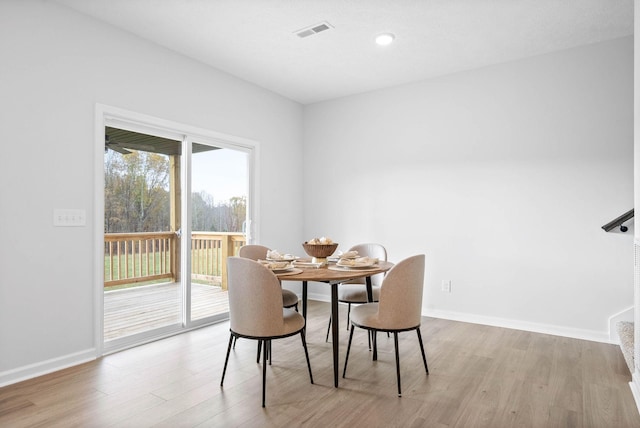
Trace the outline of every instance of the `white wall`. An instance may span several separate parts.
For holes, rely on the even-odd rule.
[[[424,310],[428,314],[604,339],[607,317],[629,306],[632,299],[631,238],[634,232],[605,234],[599,227],[632,205],[632,38],[628,38],[305,107],[256,87],[49,2],[7,0],[0,2],[0,230],[4,245],[0,246],[0,383],[91,355],[94,345],[94,224],[81,228],[53,228],[53,208],[85,208],[89,219],[93,218],[94,107],[99,103],[258,141],[261,145],[261,241],[286,251],[298,249],[302,240],[317,235],[331,236],[345,246],[364,241],[384,242],[393,261],[424,251],[428,258]],[[453,280],[453,293],[444,294],[439,291],[441,279]],[[327,289],[317,284],[312,293],[324,293]]]
[[[302,239],[301,166],[302,107],[296,103],[76,13],[61,6],[42,1],[9,1],[0,2],[0,139],[0,234],[3,243],[0,247],[0,384],[22,375],[73,362],[91,355],[94,344],[94,247],[100,243],[94,242],[94,113],[96,102],[172,121],[258,141],[261,148],[261,199],[258,203],[262,221],[261,240],[282,248],[298,247]],[[81,228],[53,228],[53,208],[85,208],[90,223]]]
[[[420,252],[428,256],[423,308],[424,314],[607,341],[608,317],[633,305],[632,250],[633,227],[626,233],[605,233],[600,227],[633,206],[633,38],[629,37],[384,90],[305,106],[304,117],[305,237],[328,235],[341,244],[341,250],[359,242],[376,241],[386,245],[392,262]],[[443,279],[452,279],[452,294],[445,294],[439,290]],[[310,292],[320,294],[328,291],[317,284]]]
[[[640,0],[635,0],[634,3],[634,207],[640,207],[640,35]],[[640,275],[637,274],[640,272],[639,258],[640,254],[640,228],[636,228],[634,240],[634,267],[635,271],[634,280],[634,326],[640,326]],[[630,385],[637,406],[640,412],[640,328],[636,327],[634,330],[634,362],[635,368]]]

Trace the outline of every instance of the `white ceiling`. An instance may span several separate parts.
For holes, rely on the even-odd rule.
[[[633,0],[151,0],[53,0],[82,12],[296,101],[306,104],[406,83],[633,34]],[[294,32],[324,21],[332,25],[333,29],[300,39]],[[374,36],[382,32],[394,32],[396,42],[387,48],[374,45]]]

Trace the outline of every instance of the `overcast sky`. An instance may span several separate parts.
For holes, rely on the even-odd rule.
[[[247,196],[247,154],[242,152],[229,149],[219,149],[210,151],[197,153],[192,156],[192,192],[199,192],[204,191],[213,196],[215,205],[228,200],[232,197],[241,196]]]

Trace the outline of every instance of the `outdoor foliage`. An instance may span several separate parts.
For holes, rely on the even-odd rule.
[[[166,155],[137,151],[125,155],[109,150],[105,154],[105,212],[104,227],[105,233],[158,232],[170,230],[170,218],[169,159]],[[233,197],[230,201],[214,204],[214,196],[204,192],[192,193],[192,230],[197,231],[226,232],[241,232],[246,215],[246,197]]]

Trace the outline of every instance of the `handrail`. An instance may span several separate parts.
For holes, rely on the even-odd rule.
[[[153,280],[164,279],[175,282],[177,274],[175,264],[178,249],[175,232],[149,232],[147,233],[108,233],[104,235],[105,249],[104,287],[108,287],[125,284],[132,284]],[[240,247],[245,244],[245,236],[239,232],[209,232],[193,231],[191,239],[191,267],[192,279],[197,279],[220,285],[223,289],[227,289],[226,264],[226,258],[237,254]]]
[[[174,232],[148,232],[144,233],[108,233],[104,235],[105,255],[104,287],[126,284],[132,284],[151,280],[164,279],[174,280],[173,263],[176,249]]]
[[[634,217],[634,208],[627,212],[608,223],[601,227],[607,232],[619,226],[622,232],[626,232],[628,229],[623,223]]]

